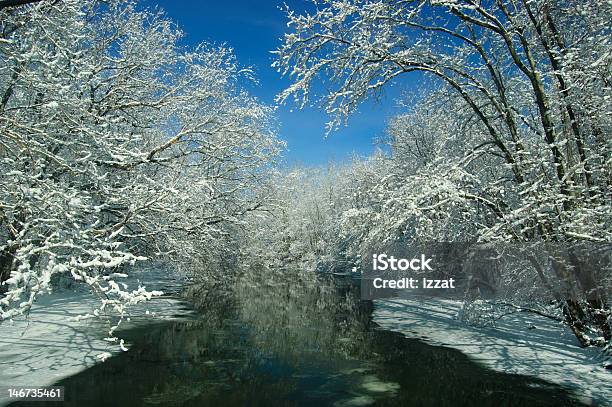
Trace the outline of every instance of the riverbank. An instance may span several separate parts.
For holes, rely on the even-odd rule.
[[[569,390],[584,404],[596,406],[609,406],[612,399],[612,373],[601,366],[601,350],[594,348],[582,349],[569,329],[551,320],[534,314],[522,313],[515,313],[498,320],[495,328],[490,327],[482,328],[468,326],[456,318],[462,304],[458,301],[440,299],[415,297],[411,298],[376,300],[372,319],[384,329],[399,332],[410,338],[417,338],[433,345],[440,345],[457,349],[471,358],[496,371],[532,376],[560,385]]]
[[[103,340],[108,330],[108,325],[98,319],[84,319],[78,318],[93,311],[99,304],[96,299],[83,290],[61,289],[39,298],[33,307],[28,319],[23,317],[2,323],[2,334],[0,338],[0,381],[4,386],[27,387],[40,387],[49,386],[62,379],[78,373],[121,351],[118,344]],[[185,302],[175,297],[157,297],[147,303],[140,304],[132,308],[130,314],[130,321],[123,324],[121,330],[156,320],[178,320],[187,316],[191,312]],[[154,272],[142,269],[130,274],[127,283],[143,283],[150,289],[162,290],[176,281],[176,277],[161,270]],[[9,403],[4,394],[0,394],[0,406]]]

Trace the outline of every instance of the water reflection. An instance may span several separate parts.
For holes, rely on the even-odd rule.
[[[231,290],[216,290],[193,286],[199,318],[186,322],[163,323],[134,329],[121,333],[132,345],[131,350],[56,384],[66,387],[66,406],[115,406],[310,405],[358,406],[363,405],[443,406],[577,406],[562,389],[535,379],[493,372],[473,362],[456,350],[433,346],[379,329],[371,322],[371,303],[359,301],[358,286],[350,281],[286,270],[276,275],[251,273],[236,279]]]

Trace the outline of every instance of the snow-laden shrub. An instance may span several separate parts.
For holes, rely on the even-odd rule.
[[[466,324],[478,327],[495,327],[500,314],[500,309],[489,302],[479,299],[467,300],[463,302],[462,306],[458,312],[456,318]]]

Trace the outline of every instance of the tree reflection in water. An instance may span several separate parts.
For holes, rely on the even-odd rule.
[[[251,274],[236,278],[231,290],[198,286],[189,288],[198,312],[197,319],[180,322],[168,322],[134,328],[121,334],[132,345],[130,350],[56,384],[66,388],[66,406],[115,406],[314,405],[356,406],[361,405],[435,406],[578,406],[563,389],[533,378],[494,372],[478,365],[456,350],[428,345],[418,340],[404,338],[401,334],[380,330],[371,320],[372,304],[359,299],[358,285],[343,279],[290,270]]]

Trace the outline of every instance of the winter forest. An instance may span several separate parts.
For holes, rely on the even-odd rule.
[[[15,389],[61,387],[63,405],[190,405],[612,406],[612,2],[601,0],[325,0],[262,2],[256,8],[270,9],[284,32],[262,58],[284,85],[269,102],[260,98],[258,69],[221,38],[185,45],[190,33],[153,1],[87,0],[0,0],[0,388],[0,405],[46,405],[34,396],[10,393]],[[330,141],[362,115],[365,105],[394,104],[394,114],[367,118],[380,124],[381,134],[369,134],[371,151],[320,165],[287,161],[291,147],[278,112],[315,111],[327,123],[305,138]],[[397,246],[423,248],[444,266],[434,270],[434,279],[457,278],[455,290],[397,290],[383,298],[363,299],[364,271],[372,269],[372,253],[389,253]],[[189,10],[196,2],[174,4],[175,9]]]

